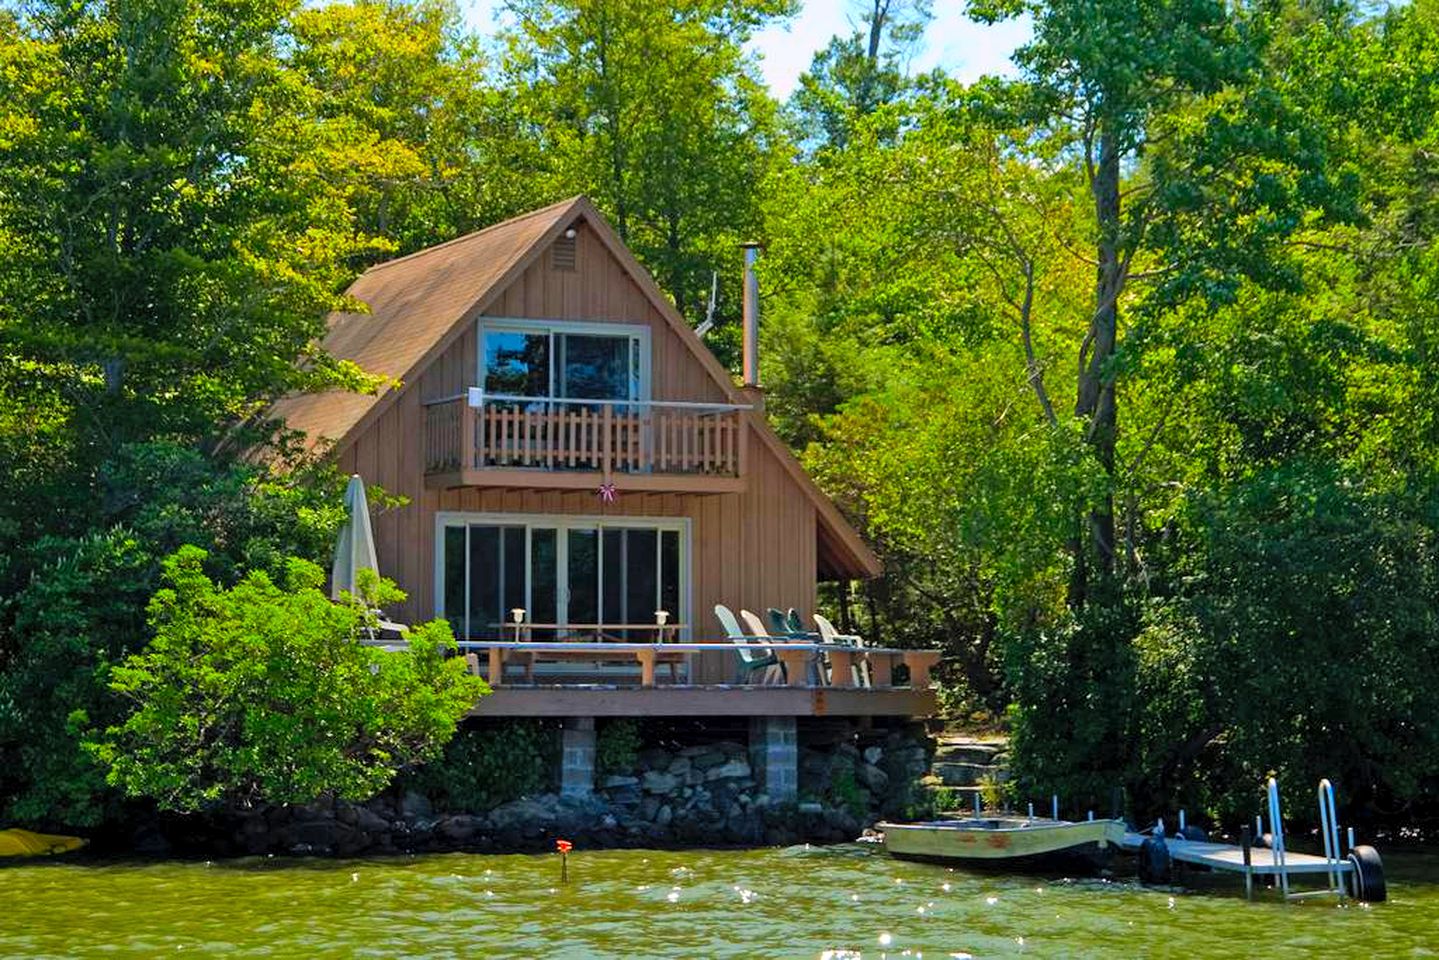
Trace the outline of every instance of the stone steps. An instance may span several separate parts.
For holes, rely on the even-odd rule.
[[[1001,783],[1007,778],[1007,769],[998,765],[957,762],[936,762],[931,765],[930,774],[942,784],[948,786],[960,786],[977,785],[987,776],[994,776]]]
[[[968,809],[972,806],[975,795],[984,791],[986,782],[1003,783],[1008,780],[1007,741],[977,738],[956,734],[939,736],[929,774],[922,781],[925,789],[936,796],[937,806],[953,810]]]
[[[934,759],[936,763],[962,763],[986,766],[990,765],[995,757],[1003,753],[1004,748],[1001,744],[969,742],[941,742],[937,747]]]

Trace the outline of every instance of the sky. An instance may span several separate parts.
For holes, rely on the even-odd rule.
[[[970,22],[962,13],[962,0],[941,0],[936,5],[936,15],[926,31],[925,42],[910,67],[917,74],[941,66],[952,76],[967,82],[991,73],[1010,74],[1013,68],[1008,55],[1029,36],[1029,26],[1021,20],[990,27]],[[785,99],[796,86],[800,74],[807,69],[815,52],[826,46],[832,36],[853,33],[859,21],[860,4],[855,0],[803,0],[801,12],[784,24],[775,25],[756,35],[750,46],[760,59],[761,71],[774,96]],[[477,32],[490,33],[496,26],[496,10],[502,7],[502,0],[460,0],[468,25]]]

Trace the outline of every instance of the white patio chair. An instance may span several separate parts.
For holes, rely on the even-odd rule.
[[[782,678],[784,669],[771,648],[761,653],[746,646],[740,646],[735,649],[739,662],[741,683],[746,683],[753,674],[763,671],[760,677],[761,685],[768,684],[774,671],[777,667]],[[731,641],[737,644],[748,644],[754,639],[742,630],[732,611],[723,604],[716,604],[713,611]]]
[[[823,616],[816,613],[813,617],[819,631],[823,643],[852,646],[862,651],[865,646],[863,639],[857,635],[841,635],[831,622]],[[864,656],[856,656],[851,668],[854,685],[858,687],[873,688],[870,665]]]

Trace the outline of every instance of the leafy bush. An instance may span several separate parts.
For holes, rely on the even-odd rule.
[[[37,546],[53,551],[54,560],[40,569],[14,602],[15,621],[0,682],[0,795],[10,799],[3,812],[7,820],[91,827],[113,809],[104,784],[104,771],[79,745],[85,730],[91,723],[105,724],[118,719],[118,702],[103,684],[105,667],[144,643],[143,609],[155,581],[157,562],[129,529],[119,528],[70,541],[52,537]]]
[[[596,735],[596,771],[601,774],[618,774],[627,773],[637,767],[638,753],[642,744],[638,721],[633,718],[618,718],[601,724]]]
[[[866,811],[866,805],[860,793],[853,766],[849,764],[841,764],[836,766],[832,772],[830,790],[833,800],[855,815],[862,816]]]
[[[87,745],[108,770],[107,781],[132,796],[151,797],[161,809],[184,811],[259,803],[306,803],[327,795],[359,801],[386,787],[399,769],[435,757],[487,686],[467,671],[463,660],[443,656],[455,646],[446,623],[436,620],[411,630],[409,651],[388,652],[360,644],[360,631],[372,622],[371,606],[401,599],[393,585],[371,577],[353,602],[334,604],[321,590],[324,573],[309,561],[291,559],[283,588],[262,572],[252,572],[230,591],[217,587],[204,572],[205,551],[186,546],[165,561],[164,586],[151,600],[148,617],[157,634],[147,648],[109,670],[109,687],[133,703],[132,713]]]
[[[143,649],[149,637],[145,605],[160,585],[163,558],[186,543],[207,549],[206,567],[219,581],[232,582],[243,569],[262,569],[281,576],[288,556],[320,557],[327,552],[344,514],[340,492],[345,480],[334,469],[307,465],[283,475],[218,461],[188,447],[159,441],[125,445],[102,466],[86,505],[96,532],[0,541],[0,729],[0,816],[5,820],[70,828],[92,826],[120,812],[115,791],[105,785],[104,770],[80,744],[87,731],[120,722],[127,704],[106,685],[108,667]]]
[[[445,748],[442,757],[406,774],[402,786],[422,793],[449,810],[481,812],[523,796],[546,792],[554,787],[559,758],[559,733],[554,722],[526,719],[510,719],[490,727],[468,727],[460,731]]]

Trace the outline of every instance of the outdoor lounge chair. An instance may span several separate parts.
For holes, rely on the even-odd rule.
[[[802,632],[794,630],[790,624],[785,613],[774,607],[768,607],[766,615],[775,634],[781,636]]]
[[[786,615],[786,620],[790,628],[791,632],[808,635],[817,636],[817,634],[805,628],[801,616],[795,608],[790,607]]]
[[[823,642],[829,644],[840,644],[863,648],[865,645],[861,637],[854,635],[841,635],[828,619],[816,613],[813,617],[818,628]],[[873,686],[869,663],[862,658],[856,658],[851,667],[854,685],[858,687],[869,688]]]
[[[778,667],[781,678],[785,676],[784,668],[772,650],[761,653],[745,647],[737,647],[736,651],[740,670],[740,682],[749,683],[756,672],[765,671],[760,677],[760,684],[767,683],[773,672],[773,668]],[[745,634],[734,614],[730,609],[722,604],[715,604],[714,611],[728,637],[732,642],[743,644],[751,642],[754,638]]]
[[[787,614],[771,606],[767,611],[767,616],[773,628],[772,635],[779,639],[793,642],[814,643],[820,641],[820,636],[814,632],[804,630],[797,613],[792,607]],[[822,651],[814,651],[808,662],[808,680],[815,685],[824,686],[829,684],[830,668]],[[751,624],[752,628],[759,622],[757,616]]]

